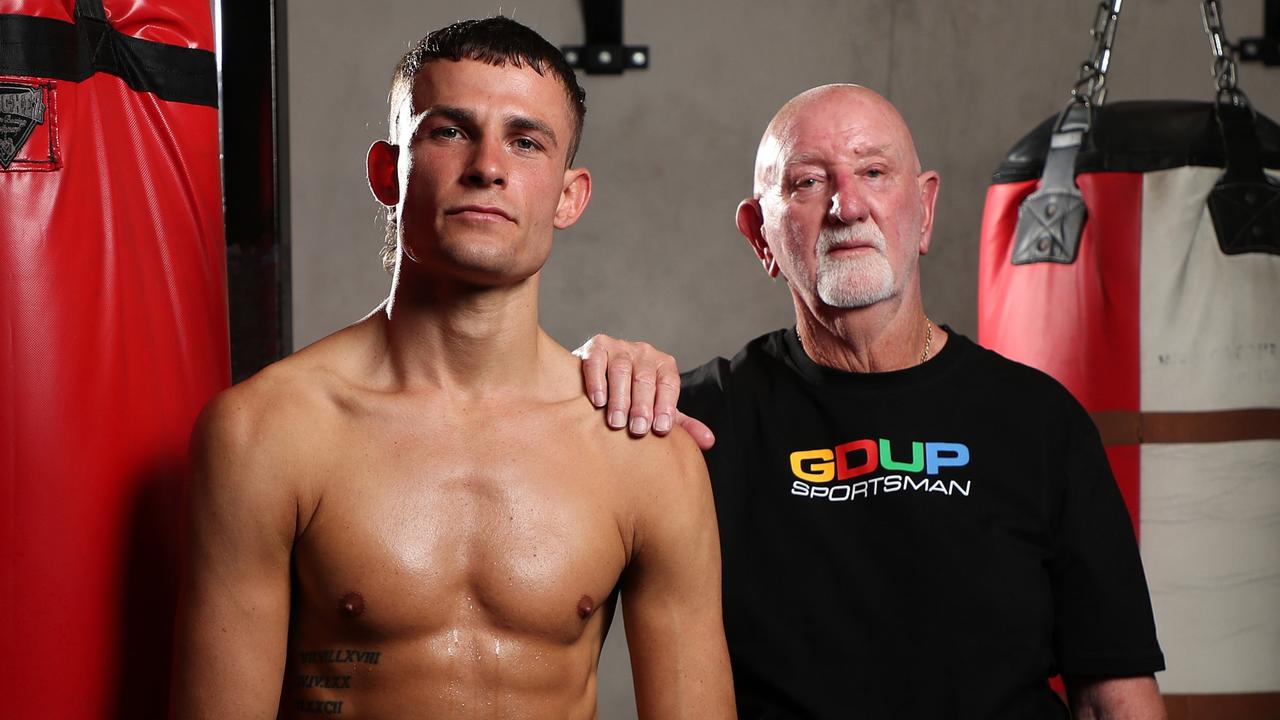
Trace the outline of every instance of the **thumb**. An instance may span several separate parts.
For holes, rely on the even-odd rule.
[[[683,428],[694,440],[700,449],[704,451],[708,450],[715,444],[715,435],[708,426],[699,420],[677,410],[675,418],[676,424]]]

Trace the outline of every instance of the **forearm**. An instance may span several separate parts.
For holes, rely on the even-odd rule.
[[[1155,680],[1153,676],[1114,678],[1067,678],[1066,683],[1073,720],[1167,720],[1165,708]]]

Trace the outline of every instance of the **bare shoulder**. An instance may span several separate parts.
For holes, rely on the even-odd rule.
[[[190,455],[194,490],[212,500],[217,498],[252,503],[294,500],[302,490],[298,479],[304,476],[308,460],[314,457],[340,422],[343,382],[337,361],[341,356],[341,343],[327,343],[329,339],[271,365],[254,376],[218,394],[202,411],[193,430]]]
[[[608,431],[613,435],[626,440],[624,453],[637,476],[653,482],[679,482],[681,478],[706,479],[706,467],[700,450],[693,439],[683,428],[676,426],[664,438],[651,433],[642,438],[632,438],[623,431]]]
[[[583,392],[580,360],[548,340],[547,350],[549,386],[557,414],[556,429],[559,441],[578,444],[582,453],[595,459],[600,469],[609,476],[611,488],[620,493],[624,521],[629,518],[632,527],[639,527],[649,518],[676,509],[700,513],[710,506],[710,490],[706,467],[696,443],[681,427],[675,427],[666,437],[652,434],[636,439],[624,431],[613,430],[606,425],[603,410],[593,407]]]
[[[298,355],[288,357],[269,366],[250,378],[219,393],[205,408],[197,421],[195,439],[211,445],[211,449],[242,450],[249,449],[268,450],[298,436],[305,436],[309,426],[323,421],[326,407],[332,403],[332,393],[326,390],[333,380],[323,366],[304,356]]]
[[[630,437],[626,432],[603,429],[608,434],[616,473],[628,491],[633,526],[643,535],[645,528],[652,528],[657,524],[700,524],[700,518],[713,523],[714,512],[709,478],[701,452],[692,438],[683,429],[676,427],[665,437],[650,435],[638,439]]]

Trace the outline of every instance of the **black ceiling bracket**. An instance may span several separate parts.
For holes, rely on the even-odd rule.
[[[567,45],[560,47],[571,67],[584,70],[588,74],[620,74],[629,69],[646,69],[649,65],[650,54],[648,45],[623,45],[623,0],[580,0],[585,32],[585,45]]]
[[[1280,0],[1265,0],[1264,11],[1264,36],[1242,38],[1238,41],[1239,57],[1241,61],[1260,62],[1268,66],[1280,65]]]

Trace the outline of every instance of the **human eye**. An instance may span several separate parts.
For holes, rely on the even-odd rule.
[[[536,151],[541,149],[541,145],[534,140],[528,137],[519,137],[514,140],[513,145],[519,150],[529,152]]]
[[[871,165],[863,170],[863,175],[872,179],[878,179],[886,176],[890,173],[886,167],[879,165]]]
[[[445,140],[451,140],[462,139],[464,136],[462,130],[455,126],[442,126],[433,129],[431,132],[432,137]]]

